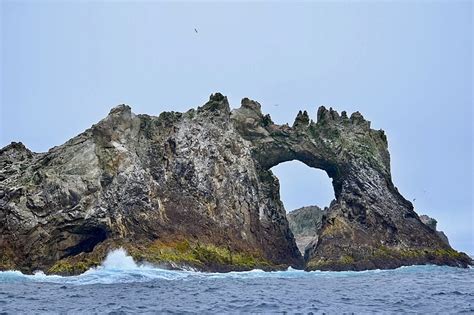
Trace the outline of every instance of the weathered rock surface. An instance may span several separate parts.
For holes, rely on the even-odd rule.
[[[294,235],[297,246],[300,251],[303,256],[306,248],[311,242],[317,242],[319,231],[321,229],[324,217],[327,212],[327,208],[323,210],[317,206],[313,205],[300,208],[293,210],[287,213],[287,217],[289,224],[290,229]]]
[[[231,111],[226,98],[218,92],[203,106],[185,113],[165,112],[157,117],[133,114],[129,106],[121,105],[113,109],[106,118],[71,140],[44,153],[33,153],[21,144],[14,143],[0,150],[0,269],[17,269],[28,272],[40,269],[55,273],[75,274],[99,263],[108,249],[124,246],[136,259],[174,266],[184,264],[205,270],[242,270],[254,268],[275,269],[290,266],[303,268],[303,261],[288,225],[284,209],[279,197],[279,183],[270,168],[282,162],[296,159],[312,167],[323,169],[332,178],[336,199],[331,205],[321,227],[318,239],[306,251],[306,269],[355,270],[377,268],[391,268],[403,265],[431,263],[465,267],[471,262],[469,257],[452,249],[430,228],[421,222],[411,203],[402,197],[392,183],[385,132],[370,129],[370,124],[358,112],[348,116],[320,107],[317,123],[310,120],[306,112],[299,113],[292,127],[275,125],[269,115],[263,115],[257,102],[243,98],[241,108]]]
[[[447,244],[449,245],[449,241],[447,236],[446,235],[443,231],[438,231],[437,228],[437,220],[428,216],[429,215],[420,215],[420,220],[426,225],[436,232],[441,239]]]
[[[357,270],[379,268],[393,268],[404,265],[432,263],[466,267],[471,261],[467,255],[455,251],[445,244],[433,230],[423,224],[413,209],[413,205],[402,196],[393,184],[390,172],[390,160],[386,136],[382,130],[374,130],[370,128],[370,122],[357,112],[348,117],[344,111],[339,115],[336,111],[320,107],[317,116],[317,122],[310,120],[306,112],[299,112],[292,127],[274,125],[268,115],[263,116],[257,103],[245,100],[242,107],[233,113],[234,120],[243,121],[242,116],[252,123],[236,123],[237,129],[244,138],[252,142],[254,157],[263,171],[267,171],[272,167],[282,162],[296,159],[311,167],[325,170],[332,180],[336,198],[331,204],[318,236],[318,240],[305,251],[306,269],[337,270]]]

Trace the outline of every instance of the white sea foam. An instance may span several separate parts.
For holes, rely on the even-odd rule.
[[[90,269],[81,275],[65,277],[56,275],[47,275],[40,271],[36,272],[32,275],[26,275],[18,271],[8,271],[0,272],[0,283],[25,282],[31,281],[36,282],[45,282],[77,285],[94,284],[106,284],[121,283],[144,282],[156,280],[171,281],[171,280],[214,279],[237,278],[242,279],[265,278],[291,278],[348,277],[361,276],[386,272],[430,272],[434,268],[448,268],[450,267],[428,266],[412,266],[404,267],[394,270],[375,270],[359,272],[351,271],[338,272],[318,271],[307,272],[290,268],[284,271],[280,271],[266,272],[258,269],[242,272],[214,273],[207,273],[190,270],[169,270],[158,268],[150,264],[137,264],[133,259],[123,248],[121,248],[110,251],[100,266]]]
[[[128,270],[137,269],[139,268],[133,259],[123,248],[119,248],[108,253],[108,254],[102,264],[103,267],[107,269],[111,269]]]

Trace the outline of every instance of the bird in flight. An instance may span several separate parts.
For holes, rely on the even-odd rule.
[[[194,29],[195,33],[198,33],[198,31],[195,27]]]

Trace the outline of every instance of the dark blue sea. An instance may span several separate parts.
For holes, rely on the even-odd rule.
[[[404,267],[394,270],[378,270],[358,272],[306,272],[292,269],[278,272],[266,272],[255,270],[247,272],[215,273],[204,273],[193,271],[171,271],[144,265],[139,266],[122,250],[117,250],[109,254],[101,266],[74,277],[47,276],[40,272],[33,275],[25,275],[16,271],[0,272],[0,314],[127,314],[141,313],[145,314],[164,313],[186,314],[197,313],[272,313],[309,314],[332,313],[385,313],[454,314],[461,313],[474,314],[474,269],[463,269],[434,266],[418,266]]]

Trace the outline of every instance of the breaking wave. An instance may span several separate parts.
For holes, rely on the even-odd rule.
[[[450,267],[428,266],[416,266],[402,267],[395,270],[375,270],[356,272],[351,271],[339,272],[325,272],[319,271],[307,272],[290,268],[285,271],[279,271],[267,272],[257,269],[249,271],[221,273],[208,273],[191,270],[170,270],[164,269],[148,264],[137,264],[133,259],[123,248],[110,251],[100,266],[90,269],[84,273],[76,276],[69,276],[47,275],[41,271],[36,272],[32,275],[26,275],[18,271],[6,271],[0,272],[0,283],[25,282],[39,282],[69,284],[77,285],[98,284],[128,283],[152,281],[157,279],[168,280],[200,280],[222,278],[239,278],[243,279],[260,278],[282,278],[335,277],[353,277],[362,276],[366,274],[398,272],[433,272],[433,269],[449,268]]]

